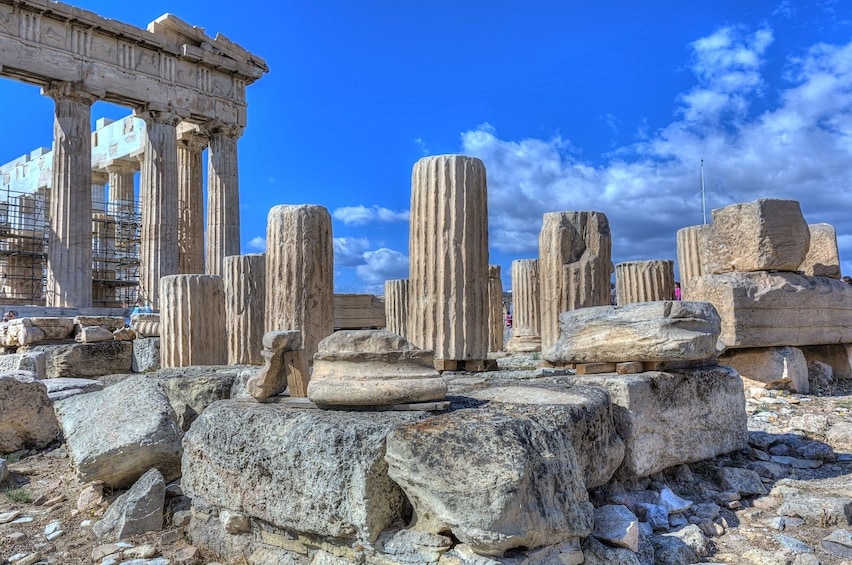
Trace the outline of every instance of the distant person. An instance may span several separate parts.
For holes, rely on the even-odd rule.
[[[512,315],[509,311],[509,313],[507,313],[505,317],[505,321],[506,327],[512,327]]]
[[[848,276],[843,276],[841,280],[847,284],[852,285],[852,277]]]
[[[131,312],[131,316],[136,314],[149,313],[153,312],[152,308],[148,305],[146,303],[142,298],[137,298],[135,305]]]
[[[674,299],[678,301],[682,299],[682,295],[681,286],[679,282],[675,280],[674,287]]]
[[[7,322],[13,319],[17,318],[18,314],[16,310],[10,310],[4,314],[3,319],[4,322]]]

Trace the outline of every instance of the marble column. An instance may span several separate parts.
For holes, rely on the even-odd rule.
[[[616,265],[616,293],[618,306],[633,303],[670,300],[674,300],[674,277],[673,260],[646,260],[620,263]]]
[[[261,365],[265,363],[262,354],[265,316],[265,254],[251,254],[225,257],[224,265],[225,307],[228,352],[228,364],[246,364]]]
[[[216,123],[207,125],[203,128],[209,139],[208,158],[208,181],[206,270],[207,274],[221,274],[223,257],[240,254],[240,224],[237,141],[242,133],[242,127],[226,124]]]
[[[108,174],[108,213],[114,216],[131,215],[136,212],[135,207],[134,176],[139,167],[139,162],[114,160],[105,166]]]
[[[608,220],[602,212],[577,211],[545,213],[539,237],[539,256],[541,307],[541,328],[542,350],[546,351],[555,343],[559,335],[559,315],[563,312],[579,308],[611,304],[610,281],[612,272],[611,251],[611,237]]]
[[[513,306],[512,337],[506,345],[507,352],[533,352],[541,350],[541,334],[539,263],[537,259],[525,259],[512,261],[512,302]]]
[[[306,358],[310,364],[321,340],[333,332],[333,252],[331,218],[326,208],[314,205],[279,205],[272,208],[268,214],[266,264],[266,332],[293,330],[300,330]]]
[[[488,351],[493,352],[503,351],[504,345],[503,341],[504,335],[505,321],[503,311],[503,293],[501,277],[501,267],[498,265],[489,265],[488,298],[488,329],[489,333],[488,346]]]
[[[163,276],[159,281],[162,310],[160,317],[160,350],[162,367],[182,367],[200,365],[225,365],[227,361],[224,284],[222,277],[196,274]]]
[[[198,133],[198,126],[184,122],[178,128],[177,156],[178,162],[178,229],[179,273],[205,273],[204,254],[203,168],[202,163],[202,153],[207,144],[207,139]]]
[[[147,132],[144,155],[142,160],[140,189],[142,206],[140,254],[140,297],[151,305],[154,309],[158,309],[159,281],[161,277],[178,273],[179,269],[177,235],[178,214],[177,195],[177,150],[176,127],[181,118],[172,113],[150,110],[136,110],[135,115],[145,121]]]
[[[691,280],[704,274],[700,254],[700,242],[703,231],[709,228],[709,225],[699,225],[686,227],[678,230],[676,236],[678,265],[682,286],[686,287]]]
[[[91,198],[92,202],[92,209],[93,213],[106,213],[107,209],[106,202],[106,186],[108,179],[108,174],[100,171],[92,171],[92,194]]]
[[[387,329],[403,337],[407,337],[408,331],[407,326],[408,310],[408,279],[385,280],[384,289],[385,313]]]
[[[413,166],[412,177],[409,254],[409,293],[408,338],[419,348],[433,350],[437,368],[453,365],[444,361],[484,361],[488,357],[488,259],[487,190],[485,165],[478,159],[460,155],[441,155],[421,159]]]
[[[92,305],[92,242],[91,225],[92,217],[91,122],[91,105],[96,98],[78,85],[69,83],[57,83],[43,89],[43,94],[52,97],[55,103],[52,188],[49,193],[50,207],[50,235],[47,256],[47,281],[46,306],[84,308]]]

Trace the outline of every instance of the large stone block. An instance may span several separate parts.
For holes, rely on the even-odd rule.
[[[41,351],[45,353],[47,378],[65,377],[86,378],[122,373],[127,373],[131,372],[133,353],[133,343],[124,341],[105,341],[90,344],[44,345],[34,347],[32,351]]]
[[[30,352],[26,353],[21,353],[0,355],[0,372],[13,371],[31,371],[37,378],[42,379],[46,378],[46,361],[44,352]]]
[[[385,458],[385,438],[396,426],[412,423],[430,416],[425,412],[361,412],[297,410],[274,404],[260,404],[231,400],[214,403],[201,414],[185,437],[182,486],[195,505],[203,502],[217,509],[241,513],[277,528],[337,538],[347,544],[357,541],[370,545],[384,529],[404,515],[407,504],[403,492],[388,476]]]
[[[453,536],[482,554],[499,555],[509,549],[522,546],[530,548],[553,544],[588,535],[593,527],[593,512],[571,436],[562,430],[549,430],[527,415],[514,416],[510,409],[499,411],[467,409],[453,412],[397,429],[388,436],[386,457],[391,478],[402,487],[414,507],[414,528],[432,533],[451,532]]]
[[[852,287],[838,280],[821,277],[807,277],[792,273],[753,272],[707,275],[694,279],[688,284],[690,300],[700,300],[712,303],[721,317],[721,339],[728,348],[819,345],[843,343],[852,343]]]
[[[831,345],[810,346],[801,348],[805,357],[807,362],[818,361],[824,362],[832,368],[833,376],[838,379],[852,379],[852,344],[835,344]]]
[[[805,394],[809,392],[808,370],[807,362],[803,353],[800,349],[793,347],[771,347],[767,348],[739,349],[729,350],[723,355],[719,357],[719,364],[732,367],[742,376],[751,380],[787,388],[798,393]]]
[[[113,488],[127,488],[152,467],[157,468],[168,482],[180,475],[181,440],[183,435],[168,397],[154,379],[140,375],[126,379],[99,392],[76,396],[56,403],[55,409],[64,433],[67,447],[78,478],[82,483],[98,480]]]
[[[577,455],[578,463],[583,472],[583,481],[588,489],[599,487],[607,483],[622,462],[624,454],[624,444],[615,429],[609,395],[606,389],[579,384],[572,376],[559,378],[530,380],[490,379],[485,383],[485,390],[479,385],[461,393],[478,401],[489,402],[480,408],[489,412],[531,419],[549,432],[568,435]]]
[[[806,256],[798,269],[806,276],[821,276],[840,279],[841,275],[840,261],[835,226],[825,223],[807,225],[810,232],[810,245]]]
[[[631,304],[617,307],[605,306],[568,311],[560,315],[560,337],[553,347],[544,352],[544,358],[553,364],[638,361],[672,361],[705,360],[714,356],[720,331],[720,319],[712,305],[705,302],[675,301],[662,301]]]
[[[730,272],[751,272],[768,270],[797,271],[809,250],[810,232],[797,201],[770,199],[760,199],[752,202],[735,204],[719,209],[713,210],[710,228],[701,232],[700,253],[704,274],[718,274]]]
[[[133,347],[133,352],[131,370],[135,373],[145,373],[155,371],[160,368],[160,337],[141,337],[132,341]]]
[[[603,375],[582,377],[585,383],[604,387],[610,392],[617,431],[626,444],[625,459],[617,476],[627,479],[647,476],[673,466],[699,461],[744,448],[747,444],[747,418],[742,380],[734,369],[721,366],[682,370],[676,373],[649,372],[633,375]]]
[[[53,411],[53,405],[48,396],[47,387],[29,371],[12,371],[0,373],[0,454],[9,453],[25,448],[43,448],[59,435],[59,425]]]
[[[178,422],[182,430],[186,431],[204,409],[217,400],[227,399],[231,397],[231,389],[237,376],[246,367],[242,366],[198,366],[196,367],[172,368],[160,369],[157,373],[157,378],[178,418]]]

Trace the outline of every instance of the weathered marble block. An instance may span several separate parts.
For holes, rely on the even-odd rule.
[[[800,265],[798,270],[807,276],[821,276],[840,279],[841,275],[840,261],[835,227],[830,224],[821,223],[808,225],[810,233],[810,244],[807,255]]]
[[[238,374],[243,370],[245,366],[196,366],[194,367],[164,368],[157,371],[156,379],[168,397],[171,406],[176,414],[178,423],[183,431],[187,430],[207,406],[216,401],[230,398],[233,384]]]
[[[46,361],[44,352],[29,352],[27,353],[20,353],[0,355],[0,372],[13,371],[30,371],[39,379],[46,379]]]
[[[432,351],[418,349],[404,338],[388,330],[345,330],[336,332],[320,342],[318,352],[314,358],[314,369],[307,389],[308,399],[319,405],[342,405],[377,406],[434,401],[443,399],[447,391],[447,385],[433,365]]]
[[[218,511],[229,510],[281,529],[338,538],[347,544],[357,541],[369,544],[389,525],[405,514],[406,502],[402,490],[388,477],[385,459],[385,437],[397,426],[418,421],[429,416],[427,412],[364,412],[299,410],[273,404],[226,400],[208,406],[185,435],[182,488],[195,504],[205,501]],[[190,528],[193,532],[205,530],[196,516]],[[205,540],[194,538],[195,543],[206,546]],[[218,538],[225,533],[220,527]]]
[[[704,274],[719,274],[733,271],[750,272],[769,270],[796,271],[805,258],[809,248],[810,232],[797,201],[770,199],[760,199],[752,202],[735,204],[712,211],[713,219],[710,228],[701,232],[700,253]]]
[[[391,478],[403,488],[414,509],[413,528],[436,534],[447,531],[478,553],[489,555],[502,555],[506,550],[517,547],[535,548],[589,535],[593,525],[593,507],[589,501],[583,475],[570,434],[563,429],[547,429],[531,418],[513,415],[511,408],[496,411],[470,409],[460,410],[396,429],[388,436],[386,457]]]
[[[81,315],[73,318],[73,324],[79,328],[82,328],[90,326],[102,326],[112,332],[125,327],[125,319],[121,316],[85,316]]]
[[[553,364],[640,361],[678,361],[705,360],[714,356],[720,331],[720,318],[711,304],[704,302],[676,301],[661,301],[629,304],[624,306],[606,306],[587,308],[565,312],[560,315],[560,336],[554,346],[544,353],[544,358]]]
[[[29,345],[41,341],[66,339],[70,338],[73,330],[73,318],[43,317],[26,317],[10,320],[7,325],[3,344],[8,346],[23,345]]]
[[[58,437],[60,430],[46,386],[29,371],[10,371],[0,373],[0,454],[9,453],[25,448],[42,448]]]
[[[64,345],[41,345],[34,347],[31,351],[40,351],[44,353],[46,361],[46,372],[47,378],[65,377],[76,377],[89,378],[112,374],[127,373],[131,371],[133,352],[133,342],[112,340],[94,343],[84,343]]]
[[[690,299],[711,302],[722,318],[720,338],[728,348],[819,345],[845,343],[852,343],[852,287],[838,280],[822,277],[807,277],[792,273],[753,272],[706,275],[695,279],[688,284]]]
[[[770,347],[766,348],[738,349],[729,350],[723,355],[719,357],[719,364],[734,368],[742,377],[774,386],[788,388],[794,392],[804,394],[809,392],[808,370],[807,362],[803,353],[800,349],[793,347]]]
[[[176,367],[196,365],[222,365],[227,363],[228,352],[225,325],[225,291],[222,277],[214,275],[171,275],[160,278],[159,293],[162,310],[160,343],[161,363],[163,367]]]
[[[77,477],[83,483],[99,479],[112,488],[128,487],[152,467],[158,468],[168,482],[180,475],[181,440],[183,435],[167,396],[156,381],[145,376],[136,376],[124,380],[101,391],[72,397],[56,403],[55,410],[63,430],[67,446]]]
[[[673,466],[707,459],[744,448],[747,444],[747,418],[742,380],[734,369],[720,366],[684,370],[676,373],[648,372],[632,375],[596,375],[583,377],[583,383],[605,387],[611,395],[616,429],[626,445],[624,461],[616,476],[627,479],[647,476]]]
[[[136,332],[139,337],[160,337],[160,313],[139,313],[131,316],[131,328]]]

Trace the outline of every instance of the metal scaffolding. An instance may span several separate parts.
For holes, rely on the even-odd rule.
[[[45,305],[46,264],[50,230],[48,192],[44,187],[35,192],[17,192],[6,186],[0,190],[0,303],[19,305]],[[103,196],[95,194],[92,200],[92,248],[93,254],[92,277],[93,307],[127,307],[135,302],[138,288],[139,270],[139,248],[141,224],[138,202],[131,201],[106,203]]]

